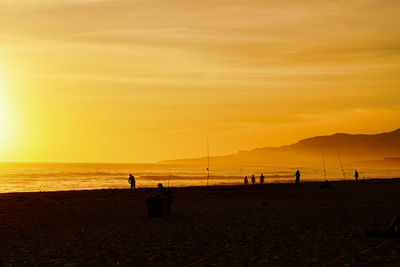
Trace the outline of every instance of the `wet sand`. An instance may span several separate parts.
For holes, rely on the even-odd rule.
[[[353,266],[366,265],[379,266],[400,264],[400,239],[369,238],[363,233],[366,228],[384,227],[396,215],[400,213],[400,179],[382,180],[370,180],[365,184],[357,184],[351,181],[332,182],[330,189],[320,189],[317,183],[305,183],[298,187],[288,184],[271,184],[251,186],[231,186],[176,188],[172,189],[174,197],[172,216],[168,218],[147,218],[145,199],[158,193],[157,189],[140,189],[133,192],[126,190],[105,190],[58,192],[0,194],[0,266],[41,266],[45,265],[66,266],[164,266],[168,265],[217,266],[252,266],[347,265]]]

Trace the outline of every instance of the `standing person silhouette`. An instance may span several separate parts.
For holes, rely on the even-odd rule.
[[[260,180],[260,184],[263,184],[264,182],[264,177],[263,173],[261,173]]]
[[[256,180],[254,174],[253,174],[251,178],[251,181],[254,186]]]
[[[135,189],[136,187],[136,183],[135,178],[131,173],[130,176],[128,180],[129,184],[131,185],[131,189]]]
[[[249,177],[245,176],[244,181],[244,185],[247,185],[249,181],[248,182],[248,178]]]
[[[358,182],[359,175],[357,170],[355,170],[355,174],[354,175],[356,183],[357,182]]]
[[[300,180],[300,175],[301,177],[300,172],[298,169],[295,175],[296,177],[296,182],[295,180],[296,185],[298,185]]]

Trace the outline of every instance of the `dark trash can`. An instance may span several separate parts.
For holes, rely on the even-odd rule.
[[[164,208],[165,202],[164,198],[158,197],[151,197],[147,199],[147,216],[150,217],[162,217],[164,213]]]

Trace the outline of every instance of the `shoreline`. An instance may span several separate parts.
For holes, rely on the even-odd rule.
[[[46,193],[50,193],[81,192],[88,192],[97,191],[112,190],[131,191],[154,190],[158,190],[156,182],[154,187],[139,187],[133,190],[131,190],[128,186],[125,188],[112,188],[90,189],[64,190],[46,191],[27,191],[5,192],[0,192],[0,195],[9,194],[23,194]],[[219,184],[199,186],[175,186],[168,187],[175,190],[192,189],[205,189],[225,187],[253,187],[262,186],[260,187],[279,185],[294,185],[294,178],[292,182],[266,182],[263,184],[256,183],[255,185],[251,184],[246,185],[242,184]],[[385,181],[400,180],[400,177],[394,177],[392,178],[373,178],[359,179],[359,181],[371,182],[372,181]],[[329,183],[333,185],[339,183],[352,183],[357,184],[354,179],[338,180],[329,180],[328,178]],[[323,179],[317,181],[313,180],[306,180],[300,182],[300,186],[303,185],[315,184],[317,185],[325,180]],[[358,182],[361,184],[364,182]],[[164,183],[162,183],[165,187]]]

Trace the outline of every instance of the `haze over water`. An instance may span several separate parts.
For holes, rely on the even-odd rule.
[[[0,193],[11,192],[25,192],[102,189],[115,188],[129,188],[128,177],[131,172],[136,178],[138,188],[155,187],[159,182],[168,185],[168,176],[171,175],[170,186],[174,187],[193,186],[206,186],[207,171],[205,166],[201,165],[155,164],[127,164],[71,163],[0,163]],[[254,173],[258,180],[261,171],[266,178],[266,183],[279,182],[289,183],[294,181],[294,174],[298,167],[302,173],[301,181],[324,180],[323,167],[315,167],[301,168],[301,166],[273,166],[249,165],[245,166],[229,165],[210,166],[210,185],[242,184],[244,175],[250,176]],[[400,177],[400,168],[372,169],[363,168],[359,170],[361,178],[387,178]],[[339,165],[336,169],[332,168],[327,169],[327,180],[343,180],[343,175]],[[353,169],[345,169],[346,179],[353,179]]]

